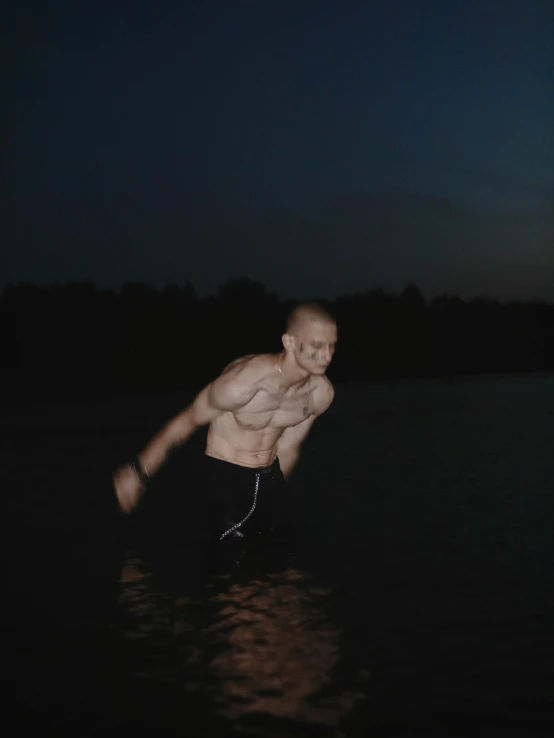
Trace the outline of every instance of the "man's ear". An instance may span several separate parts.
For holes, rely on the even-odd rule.
[[[285,350],[289,351],[293,351],[295,346],[295,340],[293,336],[289,334],[286,333],[282,335],[282,343]]]

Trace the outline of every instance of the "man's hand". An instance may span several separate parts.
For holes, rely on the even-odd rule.
[[[132,464],[126,464],[116,471],[113,476],[114,486],[120,509],[125,513],[130,513],[137,505],[146,487],[139,479],[135,470]]]
[[[169,422],[149,443],[140,455],[139,464],[145,464],[149,476],[153,476],[165,461],[170,450],[185,443],[198,428],[209,423],[226,411],[233,411],[247,404],[259,389],[260,363],[241,360],[231,364],[219,377],[204,388],[197,396],[191,405]],[[147,485],[143,483],[132,464],[126,464],[116,471],[113,478],[116,495],[122,512],[129,513],[136,507]]]

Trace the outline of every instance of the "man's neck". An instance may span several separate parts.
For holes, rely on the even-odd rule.
[[[305,384],[310,380],[311,374],[305,370],[302,369],[292,361],[287,361],[287,356],[285,352],[282,352],[278,357],[277,367],[281,378],[287,389],[291,387],[295,387],[299,388]]]

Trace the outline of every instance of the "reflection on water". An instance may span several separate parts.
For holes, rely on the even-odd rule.
[[[188,692],[208,696],[214,711],[233,721],[255,715],[336,728],[363,696],[337,687],[332,681],[333,670],[340,658],[340,630],[329,623],[322,606],[330,591],[311,587],[305,574],[291,566],[275,573],[212,576],[196,595],[170,594],[157,586],[156,578],[141,559],[128,553],[120,577],[121,587],[120,601],[129,619],[125,634],[128,639],[146,639],[149,654],[134,676],[179,681]],[[179,659],[168,658],[169,650]]]
[[[73,738],[116,735],[229,736],[231,728],[273,738],[316,736],[376,737],[551,738],[554,734],[554,539],[553,534],[554,377],[517,378],[361,385],[340,388],[327,422],[321,425],[298,470],[296,558],[253,576],[240,571],[225,579],[207,575],[191,555],[161,555],[161,549],[192,547],[196,508],[182,495],[187,458],[177,458],[138,520],[121,522],[109,480],[122,451],[139,447],[141,434],[168,414],[161,405],[131,431],[124,417],[131,417],[136,398],[128,405],[38,409],[15,408],[10,417],[3,413],[2,480],[10,506],[2,511],[17,535],[12,534],[4,612],[13,631],[15,686],[26,713],[35,715],[42,728],[28,733]],[[141,556],[128,555],[121,572],[122,542]],[[329,594],[310,589],[315,582],[332,588]],[[367,695],[362,705],[350,691]],[[121,603],[113,609],[115,590]]]

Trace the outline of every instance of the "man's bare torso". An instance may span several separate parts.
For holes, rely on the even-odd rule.
[[[277,455],[277,444],[286,428],[295,426],[311,417],[316,409],[318,389],[328,380],[324,377],[309,376],[306,380],[296,386],[285,388],[273,357],[263,355],[242,357],[226,367],[225,371],[242,371],[249,362],[258,362],[256,385],[257,390],[253,398],[239,410],[225,412],[212,421],[209,426],[206,449],[206,454],[243,466],[254,467],[262,467],[272,465]]]

